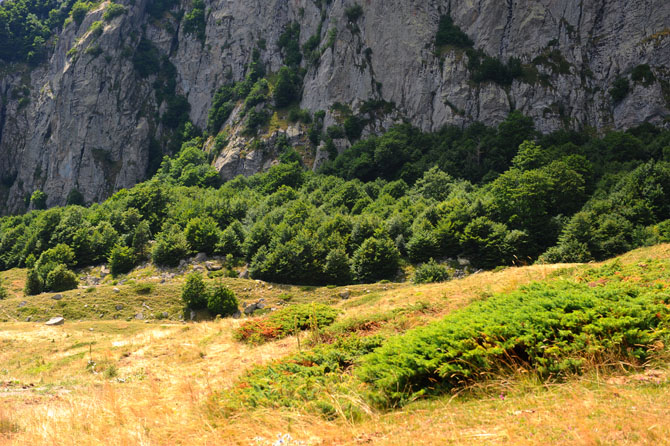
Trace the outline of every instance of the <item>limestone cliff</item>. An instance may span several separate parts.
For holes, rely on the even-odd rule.
[[[62,204],[70,190],[79,190],[87,201],[101,200],[122,187],[128,187],[145,178],[151,151],[167,130],[160,117],[167,107],[155,88],[156,75],[142,76],[132,64],[139,44],[149,42],[175,66],[176,92],[189,100],[191,122],[204,129],[214,92],[221,84],[242,79],[256,49],[269,72],[275,72],[284,64],[277,41],[289,23],[300,23],[300,45],[317,34],[318,57],[301,62],[305,70],[301,109],[326,111],[324,128],[335,122],[334,103],[344,104],[356,112],[369,100],[384,100],[394,108],[371,118],[364,132],[375,132],[403,119],[425,130],[435,130],[446,124],[466,125],[475,121],[496,125],[514,108],[534,118],[539,129],[546,132],[562,127],[626,128],[646,121],[668,126],[670,95],[670,3],[666,0],[509,0],[503,1],[359,0],[363,13],[352,22],[345,12],[356,3],[351,0],[205,0],[204,39],[184,29],[183,17],[194,5],[185,0],[159,17],[147,13],[148,0],[124,0],[125,13],[103,24],[102,33],[91,24],[101,20],[106,2],[89,12],[81,24],[67,23],[55,42],[48,62],[31,69],[17,65],[5,67],[0,74],[0,176],[3,184],[0,205],[4,212],[23,209],[26,195],[39,188],[48,194],[48,205]],[[439,19],[447,14],[473,40],[473,46],[502,61],[517,56],[530,74],[505,86],[490,82],[473,82],[468,69],[468,57],[461,48],[434,48]],[[235,134],[214,163],[226,178],[242,173],[249,174],[267,167],[275,154],[250,147]],[[609,91],[617,78],[630,79],[630,89],[623,99],[614,103]],[[630,77],[639,66],[647,66],[651,75],[638,82]],[[293,141],[303,141],[298,128],[288,128]],[[228,123],[234,131],[235,112]]]

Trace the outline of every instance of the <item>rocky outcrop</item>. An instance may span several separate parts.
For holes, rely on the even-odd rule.
[[[176,92],[188,98],[192,123],[204,129],[214,90],[225,82],[242,79],[256,47],[269,71],[277,71],[283,63],[277,40],[289,22],[301,23],[301,45],[319,30],[321,57],[313,63],[302,62],[306,70],[301,108],[326,111],[325,127],[336,122],[331,106],[337,102],[350,106],[355,113],[368,100],[383,100],[394,105],[393,111],[377,115],[365,132],[378,131],[403,118],[425,130],[435,130],[446,124],[464,125],[476,121],[495,125],[515,108],[534,118],[540,131],[549,131],[562,127],[626,128],[645,121],[668,126],[670,94],[670,4],[665,0],[605,0],[586,2],[541,0],[467,1],[367,0],[360,3],[364,13],[353,24],[345,14],[354,1],[274,0],[206,0],[205,41],[185,32],[176,12],[192,8],[186,0],[158,20],[147,13],[147,0],[125,1],[126,13],[105,23],[101,35],[91,31],[91,24],[101,19],[106,2],[90,12],[80,26],[70,21],[58,37],[48,63],[33,69],[13,65],[0,78],[0,206],[4,212],[23,210],[26,196],[39,188],[48,194],[47,205],[63,204],[70,190],[79,190],[87,202],[101,200],[120,188],[128,187],[145,178],[150,155],[166,134],[159,116],[166,110],[154,87],[155,74],[144,78],[133,68],[133,53],[144,36],[176,67]],[[504,87],[491,82],[475,83],[470,78],[467,55],[461,49],[443,48],[436,55],[434,39],[440,17],[448,12],[479,49],[504,61],[513,56],[520,58],[532,75]],[[214,163],[225,178],[263,170],[273,163],[273,151],[257,151],[235,132]],[[614,104],[608,90],[619,76],[630,80],[630,91],[624,99]],[[648,64],[654,80],[642,82],[631,81],[633,69]],[[299,141],[295,128],[290,136]]]

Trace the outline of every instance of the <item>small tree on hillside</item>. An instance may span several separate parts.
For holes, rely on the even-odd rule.
[[[238,311],[238,301],[233,291],[221,284],[218,284],[213,287],[208,294],[207,308],[212,315],[229,316]]]
[[[202,309],[206,308],[209,300],[209,297],[202,275],[198,273],[192,273],[187,276],[186,282],[182,289],[181,297],[187,308],[196,310],[197,309]]]

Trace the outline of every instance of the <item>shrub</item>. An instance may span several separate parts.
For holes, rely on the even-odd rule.
[[[414,232],[414,233],[407,243],[406,247],[409,259],[414,263],[424,262],[432,258],[438,257],[440,254],[440,246],[439,241],[434,231],[426,230],[419,230]]]
[[[495,297],[452,314],[442,320],[392,338],[373,353],[362,358],[358,375],[377,390],[381,402],[388,404],[408,401],[426,393],[436,393],[521,368],[537,372],[542,377],[557,376],[580,371],[591,361],[610,360],[643,363],[648,356],[650,347],[662,337],[670,315],[670,296],[665,292],[649,289],[648,285],[630,281],[631,277],[643,277],[651,283],[663,274],[664,265],[659,262],[623,269],[615,262],[587,272],[576,281],[558,281],[532,284],[512,293]]]
[[[121,15],[125,13],[125,8],[121,5],[113,2],[108,4],[103,15],[103,19],[108,22]]]
[[[644,86],[648,86],[654,83],[656,79],[649,65],[647,64],[642,64],[635,67],[631,73],[631,77],[634,82],[638,82],[643,84]]]
[[[278,108],[286,107],[299,99],[299,79],[297,75],[293,70],[286,66],[284,66],[279,71],[273,93],[273,97],[275,104]]]
[[[132,59],[133,65],[135,69],[141,77],[145,78],[153,74],[157,74],[160,69],[160,55],[157,48],[153,44],[152,42],[144,37],[143,36],[137,47]]]
[[[384,279],[391,279],[397,274],[399,263],[399,252],[393,241],[388,238],[378,238],[372,237],[365,240],[353,256],[353,269],[355,278],[359,281],[366,283],[373,282]]]
[[[89,30],[91,34],[94,38],[97,38],[101,36],[104,30],[104,25],[102,21],[96,21],[91,24]]]
[[[111,273],[114,276],[127,273],[135,266],[135,260],[136,262],[135,254],[132,248],[126,246],[116,245],[109,254],[108,261]]]
[[[623,77],[618,77],[613,83],[611,88],[609,91],[611,97],[615,105],[625,99],[629,92],[630,88],[629,82],[627,78]]]
[[[328,284],[343,285],[351,283],[351,279],[352,277],[350,260],[344,249],[337,248],[332,250],[328,253],[324,267],[324,275]]]
[[[449,15],[443,15],[440,19],[436,36],[435,41],[436,46],[451,45],[462,48],[468,48],[473,46],[473,42],[459,27],[455,25],[451,16]]]
[[[47,274],[45,282],[45,290],[58,292],[77,288],[78,284],[78,279],[74,272],[68,270],[65,265],[62,264],[57,266]]]
[[[44,281],[40,276],[36,269],[30,269],[27,274],[27,278],[24,292],[27,295],[36,295],[40,294],[43,290],[44,286]]]
[[[355,4],[345,9],[345,15],[347,18],[349,22],[354,23],[363,15],[363,9],[360,4]]]
[[[201,274],[196,272],[195,272],[188,275],[181,292],[181,298],[187,308],[192,309],[202,309],[207,308],[209,299],[209,294],[207,290]]]
[[[193,0],[193,9],[184,15],[183,24],[185,33],[189,33],[194,35],[202,42],[204,42],[206,37],[205,33],[206,29],[205,16],[205,6],[203,0]]]
[[[151,233],[148,222],[142,220],[135,229],[132,240],[132,245],[133,251],[137,259],[145,259],[148,254],[148,247],[151,240]]]
[[[241,257],[243,253],[242,249],[242,245],[239,237],[231,224],[229,227],[225,229],[222,233],[219,241],[216,247],[216,252],[223,255],[231,255],[234,257]]]
[[[0,300],[2,300],[8,297],[8,293],[6,289],[3,284],[3,281],[0,277]]]
[[[159,265],[171,266],[175,266],[179,264],[180,260],[186,258],[190,251],[189,244],[183,233],[177,225],[173,225],[164,231],[157,234],[155,243],[152,250],[152,258],[153,262]]]
[[[74,188],[72,189],[71,189],[67,196],[66,200],[66,204],[69,205],[75,205],[84,206],[85,204],[85,199],[83,195],[78,189]]]
[[[226,287],[220,284],[213,287],[208,293],[207,308],[210,313],[214,315],[226,316],[230,316],[237,312],[239,303],[233,291]]]
[[[437,263],[431,258],[430,261],[418,267],[414,273],[413,282],[419,284],[441,282],[445,281],[449,279],[449,274],[446,267]]]
[[[317,329],[330,325],[336,318],[339,311],[325,304],[313,303],[306,304],[293,305],[274,312],[262,319],[246,321],[236,330],[234,336],[238,340],[254,344],[261,343],[289,336],[307,328]]]
[[[267,124],[270,118],[270,116],[267,111],[263,110],[259,111],[251,110],[248,114],[247,120],[245,125],[244,132],[247,136],[256,136],[259,129]]]
[[[207,131],[212,135],[217,133],[223,124],[228,119],[234,108],[234,104],[235,94],[233,88],[228,85],[224,85],[217,90],[214,96],[211,107],[208,114]]]
[[[66,244],[61,243],[43,252],[38,259],[35,265],[38,269],[42,266],[49,264],[64,264],[70,267],[74,266],[76,263],[75,258],[75,254],[71,247]]]
[[[284,31],[280,36],[278,40],[278,45],[283,55],[285,64],[291,67],[297,67],[300,65],[302,58],[299,41],[300,41],[300,24],[296,22],[288,25]]]
[[[267,101],[269,92],[269,86],[267,80],[263,79],[259,79],[253,86],[246,98],[244,104],[244,110],[247,111],[251,109],[257,105],[263,103]]]
[[[189,220],[185,230],[185,236],[192,250],[209,254],[213,253],[219,240],[220,230],[215,220],[211,217],[197,217]]]
[[[358,117],[353,115],[351,115],[344,119],[343,126],[344,132],[348,139],[352,141],[360,138],[362,132],[365,125],[365,121]]]
[[[179,95],[169,96],[166,102],[167,108],[161,119],[162,119],[163,124],[172,129],[177,129],[181,125],[188,121],[191,107],[189,101],[183,96]]]
[[[91,3],[87,2],[77,1],[72,7],[71,11],[72,17],[78,27],[82,22],[91,8]]]
[[[135,285],[133,289],[136,294],[145,295],[151,294],[155,286],[151,283],[139,283]]]
[[[312,350],[298,353],[266,365],[254,367],[243,375],[238,385],[220,395],[217,399],[226,410],[233,411],[240,407],[249,408],[265,407],[270,408],[284,407],[310,411],[319,414],[328,419],[335,419],[339,414],[350,420],[359,420],[366,414],[357,402],[360,398],[355,393],[353,378],[348,371],[358,358],[380,346],[383,338],[378,335],[370,336],[350,336],[346,338],[339,338],[331,344],[321,345]]]
[[[47,195],[39,189],[33,192],[30,198],[30,203],[34,209],[45,209],[46,205]]]

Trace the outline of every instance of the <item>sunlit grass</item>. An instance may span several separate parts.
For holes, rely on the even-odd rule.
[[[0,444],[38,445],[169,445],[270,444],[285,433],[306,444],[463,445],[657,445],[670,444],[670,399],[667,348],[662,345],[650,370],[594,369],[583,376],[569,378],[563,383],[544,383],[525,372],[472,386],[457,393],[414,403],[390,412],[368,411],[362,420],[353,422],[341,416],[332,421],[304,411],[272,409],[242,410],[227,418],[219,417],[211,395],[234,385],[246,369],[297,352],[297,338],[291,337],[254,347],[234,341],[232,332],[242,321],[230,319],[185,324],[173,321],[108,320],[92,311],[59,327],[47,327],[40,323],[8,322],[0,324]],[[290,303],[313,301],[330,302],[345,311],[324,337],[349,329],[396,332],[427,323],[479,299],[516,288],[531,281],[578,275],[581,266],[540,265],[522,268],[509,268],[499,273],[481,273],[456,281],[430,285],[386,284],[348,286],[349,300],[337,296],[343,289],[320,288],[311,290],[258,283],[239,279],[225,279],[250,301],[263,297],[273,305],[282,301],[280,294],[291,294]],[[105,298],[123,302],[132,314],[144,302],[158,311],[173,305],[179,309],[178,294],[181,277],[160,285],[157,281],[150,295],[133,295],[133,284],[116,285],[121,291],[114,294],[112,282],[101,285],[91,294],[78,289],[64,294],[64,302],[103,304]],[[58,308],[48,295],[25,298],[20,293],[0,303],[0,317],[14,322],[18,303],[28,299],[40,312]],[[644,262],[647,258],[670,258],[670,245],[635,250],[621,258],[624,263]],[[19,293],[25,271],[15,270],[3,273],[11,293]],[[305,349],[311,334],[301,338]]]

